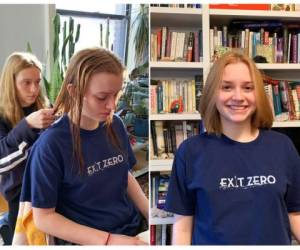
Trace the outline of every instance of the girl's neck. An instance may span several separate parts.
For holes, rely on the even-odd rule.
[[[223,129],[223,134],[235,141],[244,143],[253,141],[254,140],[258,137],[259,133],[259,129],[257,128],[253,128],[250,123],[249,126],[241,125],[240,125],[236,124],[238,125],[228,127],[224,126]]]
[[[98,128],[99,124],[100,123],[96,121],[87,117],[82,114],[81,116],[80,127],[81,128],[87,130],[94,130]],[[76,123],[76,119],[75,116],[72,120],[73,123]],[[70,114],[68,114],[68,115],[71,120]]]

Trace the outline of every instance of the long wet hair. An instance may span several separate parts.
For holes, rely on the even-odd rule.
[[[41,73],[42,69],[42,63],[37,59],[35,55],[25,52],[13,52],[7,59],[3,67],[0,80],[0,116],[10,123],[13,128],[18,124],[20,120],[24,118],[24,113],[21,104],[17,95],[16,81],[16,77],[22,70],[33,67],[37,68]],[[43,108],[49,105],[48,99],[43,95],[41,89],[37,98],[34,104],[36,110]]]
[[[222,134],[222,127],[220,115],[218,110],[216,106],[216,97],[220,88],[221,83],[223,76],[225,67],[230,64],[240,63],[238,62],[244,63],[248,67],[253,84],[254,84],[256,101],[256,109],[253,115],[252,114],[251,124],[253,128],[264,128],[268,129],[272,127],[273,119],[273,115],[269,100],[265,92],[264,87],[262,76],[260,72],[257,68],[255,64],[250,58],[243,54],[237,51],[230,51],[225,54],[219,59],[215,62],[210,71],[207,78],[201,99],[201,102],[199,108],[206,129],[208,133],[214,133],[218,135]]]
[[[87,48],[89,49],[84,49],[78,52],[71,58],[61,89],[54,105],[55,113],[68,113],[70,118],[70,125],[73,144],[73,151],[74,159],[78,162],[80,173],[83,173],[84,161],[82,154],[80,132],[80,126],[83,103],[83,99],[89,82],[93,75],[99,73],[110,73],[118,76],[123,74],[124,69],[122,64],[116,56],[109,51],[101,48]],[[120,143],[111,125],[113,117],[112,112],[106,121],[106,127],[108,135],[111,140],[113,145],[120,149]],[[74,88],[71,96],[68,90],[68,84],[73,84]]]

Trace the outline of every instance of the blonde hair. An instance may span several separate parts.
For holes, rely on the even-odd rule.
[[[70,123],[73,142],[74,147],[73,150],[75,158],[79,161],[80,172],[82,172],[84,163],[82,155],[80,135],[80,125],[83,102],[83,98],[86,92],[87,86],[91,78],[94,74],[104,72],[122,76],[124,68],[119,59],[113,54],[107,50],[99,48],[89,48],[77,52],[71,59],[60,91],[54,106],[56,113],[69,113],[71,121]],[[106,125],[109,137],[112,139],[112,143],[118,147],[119,145],[119,141],[114,132],[111,126],[112,120],[112,115],[107,118]],[[67,88],[69,84],[73,84],[75,87],[71,97]]]
[[[264,87],[263,80],[260,72],[257,68],[255,64],[250,58],[245,55],[233,50],[224,54],[221,58],[216,61],[212,67],[208,75],[203,92],[199,108],[205,127],[208,133],[215,133],[219,136],[222,132],[222,126],[219,112],[216,106],[216,98],[222,79],[225,67],[230,64],[240,63],[244,63],[248,67],[250,74],[252,80],[254,85],[256,100],[256,110],[252,116],[251,123],[252,127],[257,128],[266,128],[268,129],[272,127],[273,120],[273,116],[271,107],[269,101],[265,92]]]
[[[4,65],[1,76],[0,81],[0,115],[10,123],[12,127],[15,127],[20,120],[24,117],[24,113],[21,105],[17,95],[16,82],[15,82],[17,74],[21,71],[25,69],[33,67],[37,68],[41,73],[42,69],[42,63],[37,59],[35,55],[25,52],[13,52],[7,59]],[[47,102],[47,98],[43,95],[41,90],[34,104],[36,109],[37,110],[46,107]]]

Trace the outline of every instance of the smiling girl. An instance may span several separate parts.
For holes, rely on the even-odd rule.
[[[273,119],[271,108],[264,90],[262,78],[254,62],[244,55],[236,52],[228,52],[213,65],[206,82],[200,106],[201,115],[206,129],[205,133],[191,138],[182,143],[177,152],[174,162],[167,198],[166,210],[175,213],[175,222],[173,228],[173,244],[214,245],[274,245],[291,244],[291,233],[300,241],[300,158],[290,139],[284,135],[271,130]]]

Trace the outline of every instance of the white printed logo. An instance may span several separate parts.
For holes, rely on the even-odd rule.
[[[114,166],[124,161],[124,159],[122,155],[120,153],[120,155],[106,159],[101,160],[103,161],[96,162],[92,165],[88,167],[87,168],[87,172],[89,176],[93,175],[95,173],[100,171],[104,171],[106,169]]]
[[[276,183],[276,178],[272,175],[265,176],[263,175],[259,175],[261,176],[257,176],[239,177],[235,176],[231,178],[221,178],[220,180],[220,184],[219,188],[221,189],[244,188],[242,189],[252,188],[258,186],[268,185],[272,185]]]

